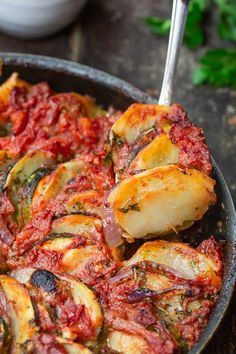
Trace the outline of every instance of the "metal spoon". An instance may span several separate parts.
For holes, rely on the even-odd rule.
[[[188,10],[188,6],[189,0],[173,0],[171,24],[168,47],[166,61],[164,75],[161,91],[159,99],[159,104],[166,105],[170,105],[172,96],[174,80],[175,75],[181,47],[187,15]]]

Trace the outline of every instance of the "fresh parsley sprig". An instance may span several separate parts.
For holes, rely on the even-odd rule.
[[[171,22],[170,19],[163,19],[152,16],[150,16],[145,18],[145,22],[149,27],[149,28],[153,33],[162,35],[166,35],[168,34],[170,30],[170,26]]]
[[[218,32],[219,36],[227,40],[236,41],[236,0],[191,0],[190,2],[184,37],[184,43],[188,48],[193,50],[204,44],[205,40],[204,25],[206,25],[205,20],[207,14],[213,7],[217,8],[219,21],[218,22]],[[232,48],[225,49],[221,48],[219,49],[209,50],[201,57],[199,65],[193,75],[193,84],[198,85],[207,83],[216,87],[230,87],[236,90],[236,50]],[[152,16],[145,19],[145,21],[153,33],[164,35],[168,35],[170,28],[170,19],[162,19]]]
[[[236,89],[236,49],[225,49],[220,49],[209,50],[200,60],[200,65],[195,71],[193,75],[193,83],[196,85],[207,83],[213,86],[218,87],[228,87]]]
[[[234,0],[214,0],[214,1],[218,8],[219,14],[219,19],[218,32],[220,36],[221,37],[228,40],[232,41],[236,41],[236,1]]]
[[[187,47],[191,49],[195,49],[204,42],[204,32],[202,24],[205,16],[205,12],[209,5],[209,1],[203,0],[191,0],[189,6],[188,15],[186,23],[184,38],[184,42]],[[145,22],[149,27],[152,32],[161,35],[168,35],[170,28],[170,19],[163,19],[153,16],[145,18]]]

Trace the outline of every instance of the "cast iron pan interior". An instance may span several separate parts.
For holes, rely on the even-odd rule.
[[[76,91],[83,94],[88,94],[96,98],[97,102],[101,104],[105,107],[112,105],[116,108],[125,109],[133,102],[154,103],[154,99],[127,83],[117,78],[103,72],[78,64],[62,60],[46,57],[12,53],[0,53],[0,57],[3,63],[3,74],[1,78],[1,82],[4,80],[14,71],[18,72],[23,79],[28,81],[34,83],[44,80],[48,81],[55,90],[61,92],[72,91]],[[224,242],[224,269],[223,284],[220,296],[217,304],[212,314],[209,322],[196,345],[191,349],[190,354],[196,354],[201,352],[212,337],[225,313],[231,297],[235,282],[236,264],[236,217],[233,203],[226,183],[219,169],[213,160],[214,168],[214,177],[217,183],[216,191],[218,200],[216,206],[213,207],[199,223],[181,235],[181,240],[188,241],[195,245],[208,236],[213,235]]]

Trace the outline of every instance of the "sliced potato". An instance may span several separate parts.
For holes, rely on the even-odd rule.
[[[0,353],[5,354],[6,354],[9,352],[9,348],[11,344],[12,340],[12,337],[11,330],[9,322],[5,321],[3,317],[0,317]],[[3,316],[3,314],[0,315]]]
[[[92,352],[86,347],[79,343],[76,343],[72,341],[64,339],[65,338],[58,337],[56,338],[58,343],[63,345],[66,350],[67,353],[70,354],[92,354]]]
[[[121,331],[113,331],[109,334],[108,339],[108,344],[109,348],[119,353],[126,354],[148,354],[150,350],[145,340],[143,339],[139,336],[131,335]]]
[[[9,162],[9,159],[13,158],[13,157],[10,152],[4,150],[0,150],[0,163],[1,165],[5,163],[5,162]]]
[[[125,112],[120,119],[115,122],[112,127],[112,132],[122,140],[126,141],[130,144],[134,143],[141,133],[153,127],[157,122],[162,120],[161,119],[165,120],[164,116],[170,111],[170,107],[166,106],[146,104],[141,104],[137,103],[131,105]]]
[[[89,117],[93,117],[97,116],[99,111],[103,112],[95,103],[94,98],[93,100],[90,96],[80,95],[79,93],[73,92],[70,92],[66,93],[57,93],[53,95],[51,99],[55,102],[56,102],[59,107],[61,112],[65,111],[70,113],[70,115],[76,119],[81,116],[85,115]],[[81,106],[85,109],[80,109],[82,108],[79,106]]]
[[[62,234],[58,233],[60,234],[53,234],[48,236],[45,241],[41,241],[39,246],[36,247],[40,247],[38,248],[43,249],[51,251],[64,251],[68,248],[69,248],[71,244],[73,244],[74,235],[66,235]]]
[[[14,204],[17,204],[17,192],[30,175],[31,176],[34,172],[43,167],[48,167],[53,165],[55,161],[50,153],[42,151],[33,151],[25,156],[16,163],[10,171],[7,177],[4,188],[8,188],[7,189],[10,195],[10,197]]]
[[[34,267],[39,266],[42,268],[44,267],[51,270],[56,269],[64,273],[81,277],[87,282],[90,280],[85,275],[87,270],[92,267],[95,270],[91,276],[98,277],[102,276],[101,272],[114,260],[121,260],[121,251],[114,249],[109,250],[106,246],[101,243],[98,244],[96,236],[93,240],[94,235],[82,234],[82,239],[74,234],[69,234],[60,233],[56,234],[51,234],[44,239],[37,243],[35,245],[29,252],[23,262],[25,264],[32,262],[32,253],[33,251]],[[60,260],[54,265],[54,260],[57,253]],[[46,252],[46,259],[45,256],[45,250]],[[83,272],[85,273],[83,277]]]
[[[215,196],[214,189],[215,181],[209,177],[198,171],[193,169],[182,170],[176,165],[170,165],[168,166],[155,168],[124,179],[118,185],[110,194],[108,200],[114,211],[115,219],[118,224],[127,233],[126,237],[140,238],[144,237],[148,238],[165,234],[181,229],[189,227],[195,221],[201,219],[210,206],[215,203]]]
[[[148,289],[155,291],[163,291],[167,289],[171,289],[174,285],[174,282],[164,275],[154,273],[150,273],[146,272],[145,277],[145,287]]]
[[[47,202],[57,195],[65,186],[71,179],[75,178],[78,173],[85,167],[85,163],[81,160],[73,160],[59,165],[50,177],[41,182],[35,192],[33,200],[33,205],[37,201],[36,194],[40,199],[40,203],[44,208]],[[46,185],[44,182],[47,182]],[[40,194],[38,191],[39,188]],[[43,182],[43,186],[42,185]]]
[[[212,258],[210,258],[184,243],[171,242],[165,241],[153,241],[144,243],[132,257],[127,261],[123,263],[126,267],[144,261],[148,261],[164,265],[172,269],[181,277],[185,279],[200,281],[204,282],[206,281],[215,286],[219,286],[221,283],[221,278],[217,274],[220,269],[220,264]],[[152,286],[156,286],[154,282]],[[150,279],[148,283],[151,283]]]
[[[133,161],[129,169],[130,170],[142,170],[151,169],[156,167],[163,166],[171,164],[174,164],[178,162],[179,154],[179,149],[176,145],[172,144],[171,140],[167,134],[162,134],[158,136],[142,150],[138,154]]]
[[[82,345],[78,343],[66,343],[68,344],[64,344],[64,346],[68,354],[92,354],[92,353],[89,349]]]
[[[91,319],[93,325],[96,331],[96,334],[98,334],[101,328],[103,322],[103,318],[100,306],[92,290],[89,289],[85,284],[78,280],[68,275],[64,275],[61,273],[53,272],[48,272],[55,276],[58,279],[66,282],[71,290],[71,294],[76,305],[80,304],[84,305]],[[21,282],[27,286],[29,282],[35,271],[39,272],[40,271],[33,268],[20,268],[22,269],[17,269],[12,272],[12,276],[17,280]],[[63,331],[63,338],[67,339],[71,339],[70,336],[70,330],[67,326]]]
[[[88,312],[92,321],[93,325],[96,330],[97,335],[98,334],[101,328],[103,322],[103,318],[100,306],[92,290],[89,289],[86,285],[79,281],[69,276],[59,275],[55,273],[59,278],[65,281],[69,284],[75,304],[83,304]]]
[[[35,324],[35,315],[33,307],[30,296],[27,289],[24,286],[14,279],[8,276],[4,275],[0,275],[0,285],[7,299],[8,313],[11,319],[12,328],[13,336],[13,345],[12,352],[17,354],[21,354],[22,345],[27,343],[37,332],[37,328]]]
[[[31,214],[34,215],[35,211],[34,209],[35,205],[38,205],[43,194],[45,190],[46,189],[51,177],[51,175],[46,175],[40,180],[35,189],[33,194],[32,201]],[[36,210],[37,212],[37,207]]]
[[[75,275],[79,271],[77,270],[81,269],[86,266],[86,265],[90,260],[93,257],[94,261],[100,257],[101,253],[98,248],[97,245],[91,245],[89,246],[84,246],[72,249],[66,251],[62,259],[62,261],[63,271],[68,274]]]
[[[45,250],[53,252],[59,252],[63,254],[61,261],[60,270],[61,271],[67,274],[74,275],[81,269],[85,267],[88,262],[92,259],[97,260],[101,257],[101,252],[97,245],[82,245],[75,248],[74,243],[75,236],[71,235],[71,237],[65,236],[62,234],[53,234],[51,238],[46,238],[48,239],[35,247],[39,250]],[[51,258],[48,254],[48,260]]]
[[[30,85],[24,81],[19,79],[18,77],[18,73],[14,72],[3,84],[0,85],[0,100],[5,103],[6,101],[7,103],[10,93],[14,87],[20,87],[24,86],[27,87]]]
[[[18,192],[17,214],[17,221],[20,227],[24,226],[29,219],[31,215],[30,210],[32,202],[32,198],[34,193],[34,191],[39,181],[46,175],[50,173],[51,172],[51,168],[45,167],[41,167],[28,177],[21,188]]]
[[[52,229],[51,232],[54,233],[61,233],[82,234],[91,234],[101,229],[101,220],[97,218],[80,214],[73,214],[71,215],[67,215],[58,219],[55,220],[52,225]]]
[[[84,192],[80,193],[72,195],[72,196],[65,205],[65,210],[68,214],[78,212],[84,212],[90,214],[95,214],[100,216],[101,214],[101,195],[96,191],[90,190],[92,191]]]

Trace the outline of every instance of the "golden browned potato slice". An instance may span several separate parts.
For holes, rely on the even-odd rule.
[[[59,106],[62,111],[69,109],[67,110],[73,109],[77,100],[78,103],[81,103],[85,110],[84,114],[88,117],[90,117],[91,118],[107,114],[105,113],[107,112],[100,107],[100,106],[96,105],[95,100],[89,96],[85,95],[80,95],[79,93],[75,92],[71,92],[66,94],[62,93],[58,93],[53,95],[54,99],[59,102]],[[66,99],[66,95],[68,98],[68,96],[73,99],[72,103],[70,103],[70,99],[68,102]],[[64,96],[65,100],[62,100]],[[61,100],[59,99],[62,98]]]
[[[141,133],[153,127],[156,123],[162,119],[164,115],[170,111],[170,107],[166,106],[147,104],[143,104],[135,103],[128,108],[122,116],[122,117],[115,122],[112,127],[112,132],[122,140],[126,141],[130,144],[134,143]]]
[[[71,215],[67,215],[58,219],[57,219],[53,222],[52,227],[51,233],[61,233],[82,234],[91,234],[101,229],[101,220],[95,217],[83,215],[81,214],[73,214]]]
[[[174,284],[174,282],[164,275],[152,273],[148,273],[148,271],[145,276],[145,284],[146,288],[155,291],[162,291],[164,290],[173,288]]]
[[[86,266],[87,263],[89,263],[90,259],[94,259],[95,262],[101,255],[101,250],[100,252],[97,246],[98,245],[91,245],[89,246],[83,246],[66,251],[62,259],[63,271],[68,274],[72,275],[76,275],[76,274],[80,268],[81,269]]]
[[[75,178],[77,174],[83,170],[86,164],[81,160],[73,160],[59,165],[57,168],[52,174],[51,176],[48,176],[39,183],[34,193],[32,207],[38,202],[44,207],[48,202],[50,200],[56,196],[65,186],[71,179]]]
[[[85,284],[67,275],[59,275],[60,279],[65,281],[69,284],[74,301],[76,305],[83,304],[90,315],[91,321],[93,325],[96,330],[97,335],[98,334],[101,328],[103,322],[103,318],[100,306],[93,291],[88,288]],[[67,338],[67,337],[71,338],[68,335],[67,331],[65,331],[63,337]]]
[[[162,134],[158,136],[149,144],[142,150],[138,154],[133,161],[128,170],[142,170],[151,169],[156,167],[163,166],[171,164],[174,164],[178,162],[179,154],[179,149],[176,145],[172,144],[171,140],[167,134]]]
[[[201,219],[210,206],[215,203],[215,196],[214,189],[215,181],[199,171],[192,169],[183,170],[176,165],[170,165],[168,166],[155,168],[124,179],[119,184],[110,194],[108,200],[114,211],[115,220],[122,229],[132,238],[148,238],[165,234],[181,229],[187,228],[195,221]]]
[[[23,184],[27,179],[30,176],[36,171],[42,167],[48,167],[53,165],[55,161],[50,153],[43,151],[34,151],[29,153],[19,160],[13,167],[10,171],[7,177],[4,188],[7,188],[11,199],[15,205],[17,202],[17,191]]]
[[[67,274],[74,275],[81,269],[87,265],[92,258],[95,261],[101,258],[101,251],[96,244],[94,245],[83,245],[79,246],[70,248],[74,243],[74,236],[69,237],[68,234],[64,235],[65,234],[54,234],[44,242],[40,243],[37,247],[37,249],[42,250],[50,251],[59,252],[63,254],[61,261],[61,266],[60,270]]]
[[[7,151],[3,150],[0,150],[0,162],[1,164],[5,162],[6,160],[9,161],[9,159],[10,159],[14,156],[11,156],[11,153]]]
[[[10,316],[12,335],[13,333],[13,338],[12,353],[17,354],[22,354],[22,345],[27,343],[37,332],[37,328],[35,324],[35,315],[33,307],[30,296],[26,287],[21,284],[16,280],[8,276],[4,275],[0,275],[0,285],[4,293],[7,300],[7,307],[8,311],[7,316]]]
[[[84,192],[72,195],[72,197],[66,202],[65,206],[65,210],[68,214],[78,212],[84,212],[90,214],[95,214],[99,216],[101,216],[102,211],[101,208],[101,197],[97,191],[95,191],[91,190],[91,191]]]
[[[73,243],[73,239],[63,237],[63,233],[78,235],[78,234],[92,241],[96,240],[96,236],[100,232],[102,228],[102,224],[101,220],[97,218],[92,216],[88,216],[81,214],[74,214],[70,215],[67,215],[55,220],[52,225],[51,234],[62,234],[62,237],[57,237],[49,240],[43,243],[40,247],[50,250],[60,251],[67,247],[69,248],[70,244]],[[76,273],[76,270],[86,263],[89,257],[96,256],[96,254],[99,258],[99,250],[97,246],[91,246],[81,247],[67,251],[64,256],[62,262],[65,267],[65,271],[70,274]],[[110,248],[113,259],[118,260],[122,259],[122,253],[120,249],[115,247]]]
[[[5,185],[5,188],[10,188],[16,185],[18,186],[24,183],[24,182],[27,178],[29,176],[34,172],[41,167],[46,166],[50,166],[55,162],[51,154],[47,152],[43,151],[34,151],[32,152],[31,152],[26,155],[16,163],[10,171],[7,178]]]
[[[6,102],[8,101],[9,95],[13,88],[16,87],[20,87],[24,86],[27,87],[30,85],[24,81],[19,79],[18,77],[18,73],[14,73],[1,85],[0,86],[0,100],[5,103]]]
[[[81,344],[80,343],[76,343],[72,341],[70,341],[60,337],[57,337],[56,339],[58,343],[63,345],[66,350],[67,353],[70,354],[92,354],[92,352],[87,348]]]
[[[47,238],[45,241],[36,246],[37,248],[52,251],[64,251],[66,252],[73,243],[74,241],[74,237],[72,234],[71,237],[67,236],[69,234],[64,235],[63,233],[59,234],[54,234],[48,237]]]
[[[144,339],[138,336],[128,334],[124,332],[120,331],[113,331],[109,334],[108,339],[108,344],[109,348],[119,353],[126,354],[145,354],[149,353],[148,346]]]
[[[214,258],[210,258],[184,243],[171,242],[165,241],[150,241],[152,242],[147,242],[141,246],[138,250],[128,261],[124,262],[125,267],[144,261],[148,261],[164,265],[174,270],[181,277],[185,279],[205,282],[206,280],[216,286],[221,284],[221,278],[216,274],[219,272],[220,268],[219,262],[215,261]],[[158,290],[158,281],[157,277],[153,283],[151,277],[148,282],[152,289],[153,285]],[[162,278],[158,279],[162,282]],[[170,286],[166,284],[168,288]]]
[[[100,306],[96,297],[93,291],[88,288],[85,284],[78,280],[68,275],[64,275],[60,273],[55,272],[54,275],[59,279],[66,282],[71,290],[71,294],[76,305],[83,304],[91,319],[91,322],[95,329],[97,334],[98,334],[101,328],[103,322],[103,318]],[[33,268],[22,268],[13,271],[12,274],[13,277],[20,282],[26,285],[30,282],[31,277],[36,270]],[[73,334],[68,326],[62,330],[63,334],[63,338],[68,339],[73,339]]]

